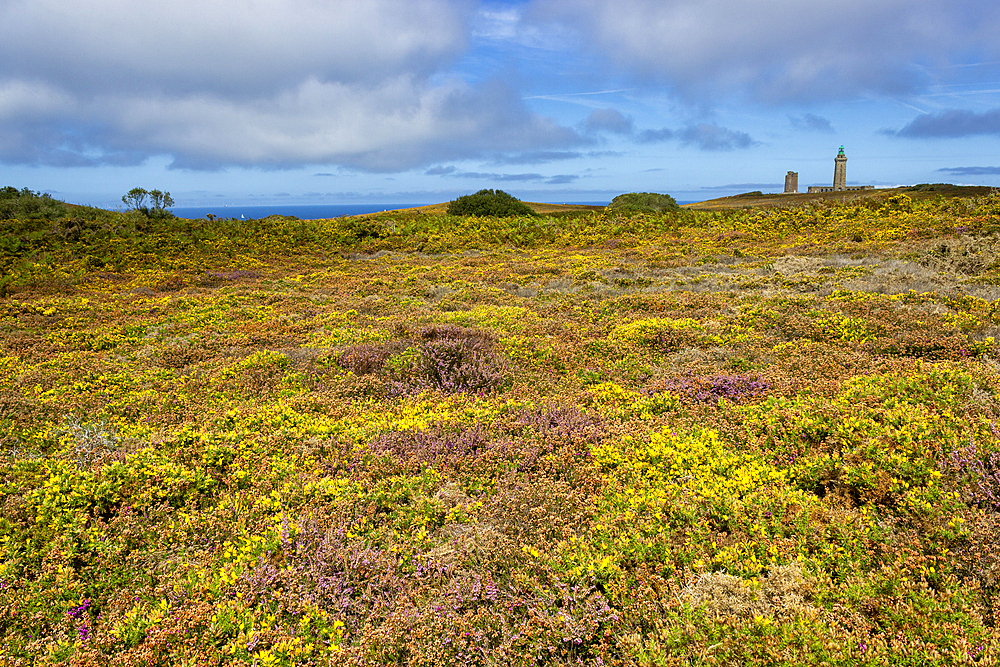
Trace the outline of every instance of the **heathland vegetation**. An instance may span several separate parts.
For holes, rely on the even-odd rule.
[[[1000,195],[914,198],[901,194],[788,207],[487,217],[401,212],[328,220],[183,220],[142,211],[90,211],[15,190],[16,214],[0,217],[0,666],[31,665],[904,665],[996,664],[1000,643],[1000,361]]]

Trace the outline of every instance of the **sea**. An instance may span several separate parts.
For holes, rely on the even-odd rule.
[[[304,220],[326,219],[422,206],[428,204],[352,204],[232,206],[172,207],[171,212],[178,217],[188,219],[201,219],[210,214],[221,219],[259,219],[274,215],[288,216]],[[608,202],[552,202],[566,204],[579,204],[605,206]]]

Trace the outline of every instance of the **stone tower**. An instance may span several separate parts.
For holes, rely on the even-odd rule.
[[[784,193],[798,193],[798,172],[788,171],[785,178]]]
[[[846,190],[846,165],[847,159],[842,145],[835,159],[835,169],[833,181],[833,191],[839,191]]]

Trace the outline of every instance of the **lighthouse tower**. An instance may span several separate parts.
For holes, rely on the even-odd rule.
[[[833,182],[833,191],[842,191],[847,189],[846,184],[846,168],[847,158],[844,152],[844,147],[841,146],[838,154],[835,159],[835,168]]]

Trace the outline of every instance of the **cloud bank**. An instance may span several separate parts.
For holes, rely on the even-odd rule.
[[[975,112],[967,110],[949,110],[934,114],[924,114],[916,118],[900,130],[886,132],[889,134],[902,137],[919,139],[926,138],[955,138],[982,135],[1000,135],[1000,108],[982,112]]]
[[[210,170],[231,165],[277,168],[306,163],[335,163],[366,171],[398,171],[437,160],[473,157],[493,152],[562,149],[584,143],[575,131],[529,111],[513,88],[495,79],[469,84],[446,73],[465,50],[473,3],[453,0],[375,0],[328,2],[309,0],[258,0],[251,9],[237,0],[187,0],[149,6],[123,0],[1,0],[0,7],[0,121],[5,130],[0,140],[0,162],[73,166],[92,164],[136,164],[157,153],[174,156],[173,167]]]
[[[610,142],[664,143],[703,151],[740,151],[762,146],[754,137],[771,137],[776,133],[755,120],[761,105],[738,120],[749,132],[722,126],[726,106],[756,101],[778,116],[787,131],[833,133],[834,122],[806,110],[823,109],[822,102],[872,96],[879,99],[925,91],[930,82],[957,81],[970,70],[950,65],[994,66],[1000,60],[1000,5],[995,0],[842,0],[834,9],[782,0],[180,0],[155,5],[130,0],[0,0],[0,164],[68,167],[140,165],[153,156],[168,156],[174,169],[221,170],[229,166],[284,169],[303,165],[338,165],[352,172],[400,172],[464,159],[479,159],[485,165],[537,164],[578,158],[598,158],[585,150]],[[1000,135],[1000,111],[957,110],[922,115],[900,129],[884,133],[906,138]],[[569,98],[595,106],[581,119],[557,106]],[[640,127],[659,108],[671,118]],[[988,108],[996,103],[949,102],[956,107]],[[556,109],[564,121],[531,110]]]
[[[912,92],[927,80],[916,63],[946,63],[962,54],[979,51],[994,55],[1000,52],[995,36],[1000,30],[1000,6],[991,0],[885,0],[875,3],[864,0],[844,0],[833,6],[820,3],[796,3],[783,0],[630,0],[619,2],[600,0],[538,0],[529,16],[534,22],[574,26],[582,43],[591,44],[600,55],[637,79],[657,82],[696,102],[739,93],[766,103],[839,99],[865,93],[897,95]]]
[[[640,144],[658,143],[676,139],[683,145],[695,147],[703,151],[726,151],[749,148],[758,144],[748,133],[719,126],[715,123],[703,123],[691,124],[675,131],[669,128],[635,130],[633,119],[612,108],[602,108],[593,110],[583,124],[584,132],[589,135],[604,133],[620,135],[630,138]]]
[[[949,173],[954,175],[971,176],[1000,175],[1000,167],[975,167],[963,167],[941,168],[935,171]]]

